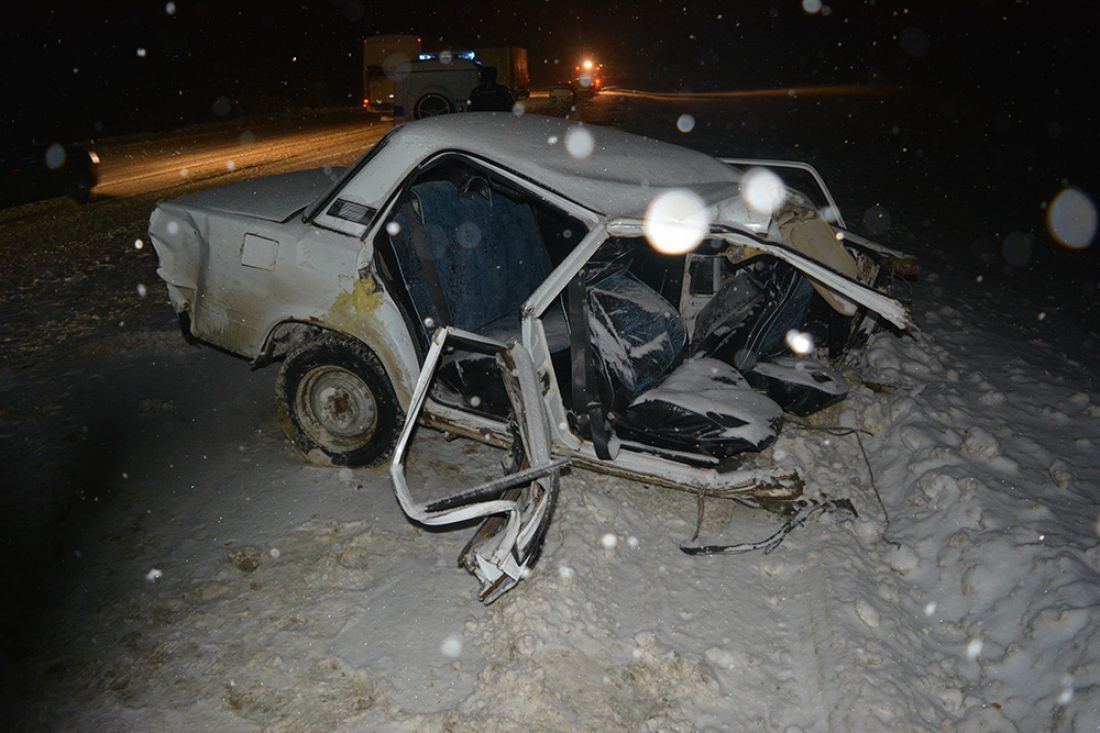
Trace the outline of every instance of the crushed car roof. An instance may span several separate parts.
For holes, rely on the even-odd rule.
[[[635,215],[643,213],[654,196],[654,189],[688,188],[712,204],[736,195],[740,172],[710,156],[686,148],[605,127],[599,127],[553,117],[488,112],[440,116],[404,124],[387,144],[406,152],[410,158],[419,161],[446,150],[458,150],[484,157],[528,178],[596,212],[609,215]]]

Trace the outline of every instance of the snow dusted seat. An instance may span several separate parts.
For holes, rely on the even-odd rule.
[[[827,334],[834,332],[846,339],[851,318],[838,316],[815,292],[807,278],[789,265],[773,261],[761,263],[755,272],[746,267],[726,281],[698,317],[691,350],[695,355],[712,357],[735,364],[753,387],[767,393],[786,412],[801,416],[809,415],[841,400],[848,394],[847,382],[838,372],[811,359],[792,357],[786,342],[788,331],[809,329],[808,321],[815,320],[813,304],[818,301],[817,330]]]
[[[782,411],[777,403],[752,389],[743,376],[732,366],[712,358],[691,358],[680,364],[657,386],[640,394],[624,411],[617,428],[622,437],[685,452],[701,452],[719,458],[726,458],[741,452],[761,450],[775,440],[782,423]]]
[[[678,364],[686,345],[686,329],[674,306],[624,268],[588,286],[588,326],[603,397],[617,433],[624,439],[660,448],[689,453],[703,453],[719,458],[764,448],[774,440],[782,423],[782,409],[767,397],[755,391],[732,366],[711,358],[692,358]]]

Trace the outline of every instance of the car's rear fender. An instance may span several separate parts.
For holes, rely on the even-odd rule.
[[[419,361],[405,322],[398,308],[389,295],[372,276],[353,281],[348,289],[341,289],[329,307],[323,311],[305,310],[291,314],[271,323],[263,343],[255,358],[256,364],[278,358],[288,350],[302,341],[330,332],[337,333],[363,342],[381,361],[399,402],[403,408],[409,404],[419,371]]]

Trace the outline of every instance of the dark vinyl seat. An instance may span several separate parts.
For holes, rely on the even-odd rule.
[[[462,190],[450,181],[427,181],[410,186],[408,198],[391,219],[397,226],[390,240],[412,303],[427,333],[448,325],[506,342],[520,338],[520,311],[523,303],[550,274],[551,266],[531,207],[492,190],[484,178],[472,178]],[[492,357],[459,349],[443,357],[432,393],[438,398],[490,415],[505,416],[511,407]],[[543,320],[551,351],[567,351],[569,343],[561,307],[549,309]]]
[[[461,191],[450,181],[429,181],[411,186],[408,199],[392,218],[400,229],[390,237],[411,297],[422,320],[431,320],[430,328],[449,324],[475,333],[491,324],[498,335],[504,329],[518,333],[520,306],[550,273],[550,266],[531,208],[485,188]]]
[[[782,411],[774,401],[752,389],[735,368],[715,359],[699,357],[682,360],[687,340],[686,328],[674,306],[624,268],[588,285],[588,325],[593,352],[605,402],[617,433],[624,439],[668,450],[725,458],[741,452],[760,450],[775,440],[782,422]]]
[[[696,354],[710,356],[735,364],[753,387],[765,392],[787,412],[801,416],[816,412],[843,399],[848,393],[847,382],[838,372],[811,359],[792,357],[786,336],[791,329],[803,330],[814,317],[814,300],[820,301],[806,277],[789,265],[776,261],[762,263],[755,274],[747,268],[727,280],[698,316],[691,351]],[[824,318],[818,317],[818,330],[828,335],[846,334],[851,318],[841,318],[826,305]]]

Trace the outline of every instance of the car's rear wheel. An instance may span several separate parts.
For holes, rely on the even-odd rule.
[[[384,368],[375,354],[364,343],[334,334],[326,334],[303,344],[291,352],[284,361],[277,380],[277,400],[282,424],[290,441],[308,459],[316,463],[349,466],[371,465],[382,461],[393,446],[400,423],[400,410]]]
[[[414,118],[418,119],[452,113],[454,110],[452,103],[445,97],[437,93],[429,93],[417,100],[414,109]]]

